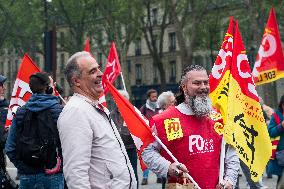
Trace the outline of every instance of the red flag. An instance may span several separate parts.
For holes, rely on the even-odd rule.
[[[136,108],[126,99],[122,96],[108,80],[107,79],[105,83],[114,99],[119,110],[134,140],[136,147],[138,151],[138,155],[140,155],[144,148],[146,147],[155,140],[152,134],[152,131],[148,125],[149,121],[144,117],[140,111]]]
[[[115,44],[116,43],[112,42],[108,57],[106,67],[104,74],[102,78],[103,87],[104,89],[104,94],[106,94],[108,92],[108,88],[106,86],[106,81],[108,81],[111,83],[113,83],[119,75],[121,73],[121,69],[119,60],[116,49]]]
[[[270,9],[270,13],[261,44],[257,55],[256,60],[252,74],[257,85],[261,85],[262,84],[271,82],[283,77],[284,77],[284,60],[282,47],[281,42],[281,40],[276,19],[274,8]]]
[[[84,51],[91,52],[90,49],[90,40],[88,37],[85,42]]]
[[[9,107],[5,126],[8,127],[10,126],[13,118],[12,112],[12,108],[17,106],[20,107],[22,106],[28,101],[32,94],[32,92],[29,87],[29,77],[33,74],[41,71],[34,63],[30,57],[26,54],[23,57],[21,66],[20,67],[17,76],[14,86],[11,98]]]
[[[212,99],[213,105],[216,108],[222,113],[224,122],[226,125],[227,117],[227,107],[229,83],[229,79],[231,66],[232,62],[233,40],[234,40],[233,32],[234,24],[233,17],[230,17],[230,22],[220,50],[216,59],[211,73],[209,77],[210,89],[210,98]]]

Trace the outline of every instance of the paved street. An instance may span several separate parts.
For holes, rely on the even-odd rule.
[[[154,173],[150,172],[150,176],[148,181],[148,185],[140,186],[142,185],[140,185],[139,189],[161,189],[161,184],[157,184],[156,181],[156,177]],[[277,179],[275,175],[272,179],[267,179],[266,176],[264,176],[263,181],[266,186],[268,186],[269,189],[275,189],[276,185],[276,183]],[[7,169],[12,179],[13,177],[13,180],[16,176],[16,170],[8,160],[8,157],[7,160],[8,162]],[[240,177],[240,189],[247,189],[246,184],[244,176]],[[142,177],[142,172],[140,168],[139,171],[139,181],[141,184]]]

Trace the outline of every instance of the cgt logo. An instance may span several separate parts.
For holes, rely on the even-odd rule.
[[[192,135],[190,136],[189,137],[189,150],[191,154],[197,154],[202,153],[213,152],[214,150],[214,148],[213,139],[205,139],[205,140],[199,135]]]

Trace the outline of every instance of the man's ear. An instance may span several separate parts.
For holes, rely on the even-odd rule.
[[[185,84],[181,84],[181,89],[184,91],[188,90],[186,89],[186,85]]]
[[[80,85],[80,81],[77,77],[73,76],[71,79],[72,82],[74,86],[79,87]]]

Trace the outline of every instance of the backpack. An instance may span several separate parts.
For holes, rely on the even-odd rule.
[[[16,136],[17,134],[16,143],[16,158],[29,166],[37,168],[43,168],[46,170],[50,170],[55,168],[53,167],[57,167],[57,172],[60,170],[61,160],[58,170],[58,159],[59,157],[58,152],[59,136],[56,123],[53,119],[51,113],[49,109],[37,112],[33,112],[27,109],[24,115],[22,122],[17,122]]]

